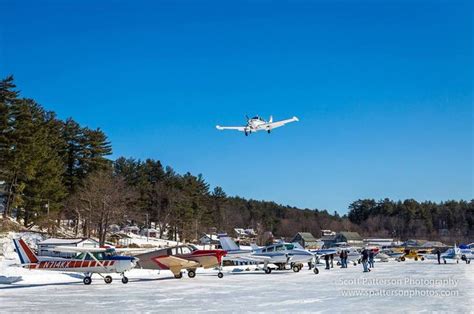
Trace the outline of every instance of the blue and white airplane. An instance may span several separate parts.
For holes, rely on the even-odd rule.
[[[253,262],[259,264],[264,264],[263,270],[264,268],[265,273],[270,274],[272,270],[268,265],[273,264],[278,267],[278,270],[285,270],[287,265],[291,265],[294,272],[298,272],[301,270],[303,263],[310,263],[313,267],[315,264],[315,254],[305,250],[296,244],[282,242],[263,247],[259,247],[253,244],[251,250],[242,250],[231,238],[226,235],[221,235],[219,239],[221,246],[227,253],[226,257],[224,257],[224,260]],[[313,273],[318,274],[319,270],[315,267],[314,268]]]

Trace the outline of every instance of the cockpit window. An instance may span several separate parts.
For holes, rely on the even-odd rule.
[[[283,245],[279,245],[277,246],[276,247],[276,251],[281,251],[285,250],[285,247]]]
[[[182,254],[191,254],[191,249],[190,249],[187,247],[183,247],[181,248],[182,250]]]
[[[195,246],[191,244],[190,243],[187,247],[193,252],[197,250],[199,249]]]
[[[292,244],[285,244],[286,249],[289,250],[293,250],[294,249],[294,245]]]

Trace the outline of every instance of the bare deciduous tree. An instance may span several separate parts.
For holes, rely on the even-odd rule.
[[[89,237],[94,230],[102,246],[105,243],[108,226],[112,223],[123,221],[128,205],[135,196],[135,194],[125,183],[121,177],[113,176],[109,171],[100,171],[90,174],[86,179],[82,187],[74,194],[70,198],[68,205],[72,211],[76,212],[83,225],[83,235]]]

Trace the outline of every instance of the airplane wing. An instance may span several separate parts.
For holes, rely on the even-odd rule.
[[[296,117],[292,117],[294,118],[278,121],[274,122],[270,122],[259,126],[259,129],[262,129],[269,130],[284,126],[286,124],[299,121],[300,120]]]
[[[198,267],[199,263],[174,256],[168,256],[166,257],[161,257],[157,258],[160,262],[164,264],[171,269],[174,268],[187,268]]]
[[[263,263],[271,260],[271,257],[267,256],[260,256],[245,254],[239,255],[241,254],[233,254],[229,255],[229,254],[223,258],[225,259],[223,260],[236,261],[241,261],[252,262]]]
[[[241,132],[245,132],[246,128],[247,127],[237,127],[231,126],[227,127],[225,126],[221,126],[217,125],[216,128],[219,130],[236,130]]]

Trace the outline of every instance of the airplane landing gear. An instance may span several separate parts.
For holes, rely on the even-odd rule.
[[[249,134],[246,130],[245,132],[245,136],[248,136]]]
[[[299,272],[300,271],[300,267],[298,265],[294,265],[296,266],[292,266],[294,267],[292,268],[294,272]]]
[[[268,132],[266,133],[271,134],[271,130],[270,129],[266,131]]]
[[[183,275],[180,271],[180,273],[174,275],[174,276],[176,279],[180,279],[184,276]]]
[[[270,274],[272,271],[272,269],[268,267],[265,269],[265,273],[268,274]]]
[[[218,273],[218,278],[220,278],[220,279],[224,277],[224,274],[221,272]]]
[[[108,276],[104,277],[104,280],[106,284],[108,284],[112,283],[113,280],[111,276]]]
[[[84,276],[83,283],[86,285],[90,285],[92,282],[92,278],[90,276],[86,276],[85,278]]]
[[[188,270],[188,277],[190,278],[194,278],[196,276],[196,272],[195,271],[191,269],[192,270]]]
[[[129,280],[128,279],[127,277],[123,276],[121,281],[122,281],[123,284],[127,284]]]
[[[319,274],[319,271],[317,267],[315,267],[313,271],[315,275],[316,273],[316,275]]]

